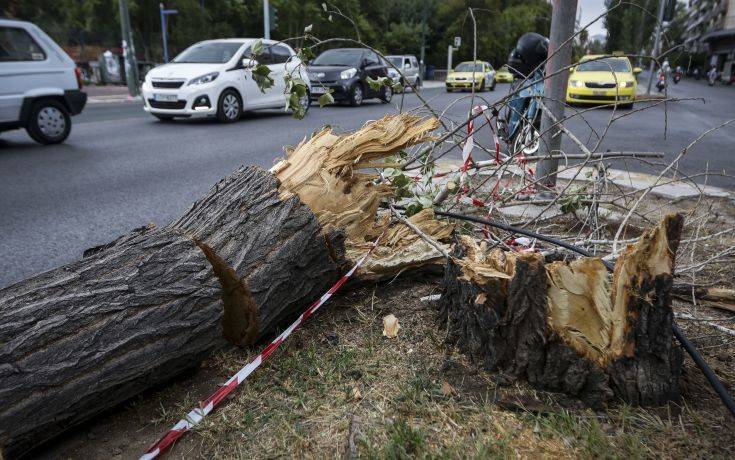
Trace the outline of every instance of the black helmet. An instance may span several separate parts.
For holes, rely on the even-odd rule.
[[[511,53],[508,60],[508,65],[511,72],[517,76],[525,78],[544,61],[545,61],[548,55],[548,47],[549,39],[537,33],[530,32],[523,35],[518,40],[515,48]]]

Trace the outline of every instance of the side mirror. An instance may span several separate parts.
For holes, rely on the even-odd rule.
[[[633,73],[637,75],[638,74],[642,72],[642,69],[639,67],[634,67],[633,69]]]
[[[248,58],[243,58],[241,62],[244,69],[253,69],[258,66],[258,61],[254,59]]]

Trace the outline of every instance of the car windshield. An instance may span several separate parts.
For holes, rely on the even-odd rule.
[[[630,66],[627,59],[613,58],[604,58],[600,59],[591,60],[580,63],[575,70],[581,72],[604,71],[623,72],[630,72]]]
[[[499,72],[509,72],[508,65],[503,65],[499,70]]]
[[[312,61],[312,65],[333,66],[351,66],[355,67],[359,66],[361,59],[363,55],[363,51],[358,49],[334,49],[332,50],[328,50],[322,53]]]
[[[478,63],[474,64],[470,63],[460,63],[455,69],[455,71],[460,72],[473,72],[473,68],[475,72],[482,72],[483,70],[483,65]]]
[[[401,57],[388,57],[387,59],[395,66],[400,68],[402,65],[403,58]]]
[[[208,63],[212,64],[228,62],[237,52],[245,42],[205,42],[191,46],[177,56],[173,61],[175,63]]]

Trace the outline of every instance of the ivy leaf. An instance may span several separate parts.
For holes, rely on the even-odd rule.
[[[265,93],[265,90],[271,88],[274,84],[274,80],[270,76],[270,69],[267,65],[259,64],[252,72],[252,76],[258,87],[262,93]]]
[[[326,93],[321,95],[318,99],[319,107],[323,107],[334,102],[334,99],[331,93],[331,88],[330,91]]]
[[[264,51],[264,47],[263,43],[261,39],[260,39],[253,43],[251,47],[251,54],[254,56],[260,55]]]

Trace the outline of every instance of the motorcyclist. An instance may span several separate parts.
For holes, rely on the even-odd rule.
[[[679,84],[677,83],[681,80],[683,73],[683,71],[681,66],[677,66],[674,71],[673,80],[675,84]]]
[[[707,75],[708,79],[708,82],[709,86],[714,86],[718,76],[718,73],[716,67],[712,66],[710,70]]]

